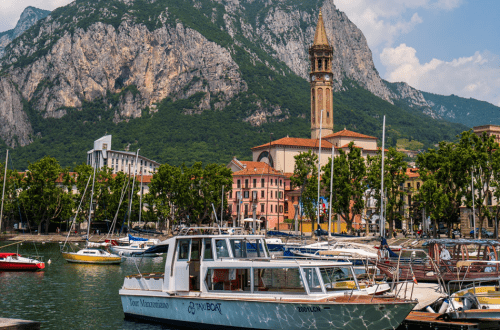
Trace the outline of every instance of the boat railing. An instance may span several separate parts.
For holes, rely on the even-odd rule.
[[[414,287],[416,284],[412,281],[394,281],[390,292],[383,295],[377,295],[377,298],[383,298],[396,300],[397,299],[413,300],[413,295]],[[376,282],[376,287],[374,293],[372,297],[371,301],[379,291],[380,284],[388,284],[385,282]]]
[[[183,227],[179,232],[178,236],[197,235],[221,235],[222,233],[222,228],[218,227]]]

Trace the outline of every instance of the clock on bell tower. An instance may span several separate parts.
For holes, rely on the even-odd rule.
[[[321,135],[325,136],[333,133],[333,105],[332,101],[333,93],[332,89],[333,83],[332,65],[333,53],[333,47],[329,45],[324,24],[321,9],[320,12],[313,45],[309,49],[311,68],[310,73],[311,95],[311,139],[319,139],[321,111],[323,108],[323,119],[321,127],[322,131]]]

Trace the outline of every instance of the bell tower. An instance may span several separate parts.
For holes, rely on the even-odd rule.
[[[309,48],[309,52],[311,65],[310,75],[311,93],[311,139],[319,139],[321,111],[323,108],[323,119],[321,127],[322,131],[321,135],[325,136],[333,133],[333,102],[332,104],[333,93],[332,89],[333,83],[332,65],[333,53],[333,47],[329,45],[325,29],[321,9],[320,12],[313,45]]]

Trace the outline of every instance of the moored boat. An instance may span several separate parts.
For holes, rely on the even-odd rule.
[[[45,268],[45,263],[35,259],[22,257],[22,256],[16,253],[0,253],[0,271],[37,271],[41,270]]]
[[[112,254],[106,251],[101,249],[96,249],[86,248],[80,250],[76,252],[62,252],[62,255],[65,260],[72,263],[78,263],[101,264],[118,264],[122,262],[123,258],[115,254]]]
[[[167,252],[164,272],[132,275],[125,278],[120,294],[125,317],[198,328],[219,328],[223,327],[257,329],[395,329],[400,325],[417,302],[390,296],[375,296],[360,288],[351,263],[328,261],[279,259],[271,258],[263,236],[251,235],[223,235],[219,232],[206,235],[177,236],[164,241],[152,249],[157,252]],[[255,248],[247,249],[249,244]]]
[[[418,281],[437,281],[441,279],[445,281],[484,278],[496,279],[500,277],[500,265],[493,261],[498,260],[500,243],[492,240],[442,239],[434,239],[428,241],[428,253],[422,250],[410,249],[403,249],[397,258],[387,257],[380,257],[376,264],[382,274],[383,273],[391,279],[395,274],[399,280],[411,280],[414,278]],[[493,265],[488,264],[489,260]]]

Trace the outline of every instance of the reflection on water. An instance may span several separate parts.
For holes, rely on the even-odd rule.
[[[34,320],[42,322],[42,329],[145,329],[149,330],[168,329],[163,326],[124,321],[121,301],[118,292],[122,285],[125,276],[138,273],[138,265],[142,272],[163,272],[163,258],[145,259],[141,261],[137,259],[128,259],[120,265],[99,265],[71,264],[62,259],[59,252],[59,245],[55,243],[40,244],[25,243],[17,249],[16,245],[0,250],[4,252],[17,252],[25,256],[39,254],[43,256],[46,263],[46,269],[40,272],[0,272],[0,317]],[[0,246],[9,244],[0,241]],[[50,258],[51,264],[47,263]]]

